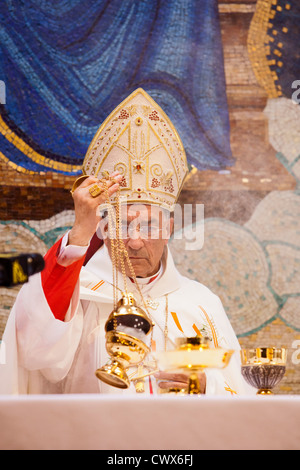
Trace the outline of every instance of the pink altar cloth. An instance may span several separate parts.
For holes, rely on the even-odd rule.
[[[106,395],[62,395],[0,396],[0,449],[32,449],[36,450],[57,449],[71,450],[76,449],[135,450],[157,450],[178,449],[182,450],[223,449],[300,449],[300,396],[244,397],[167,396],[148,397],[139,395],[125,397]]]

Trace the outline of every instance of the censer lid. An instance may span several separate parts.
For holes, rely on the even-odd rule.
[[[136,301],[132,293],[123,294],[121,298],[117,304],[117,309],[112,312],[111,313],[105,325],[106,332],[113,330],[120,325],[131,328],[141,331],[145,334],[149,333],[154,325],[152,321],[141,307],[137,306]]]

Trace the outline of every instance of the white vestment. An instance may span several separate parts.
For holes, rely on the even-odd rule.
[[[107,249],[104,245],[81,270],[80,280],[76,285],[66,317],[64,321],[56,319],[50,309],[43,291],[40,274],[33,275],[20,291],[9,317],[3,337],[0,370],[0,394],[76,393],[136,393],[133,384],[125,391],[103,383],[95,375],[95,370],[106,363],[108,358],[105,345],[105,333],[104,326],[113,306],[112,267]],[[211,347],[217,346],[236,350],[227,368],[220,370],[206,370],[207,378],[206,394],[238,394],[252,393],[241,375],[239,354],[240,346],[219,298],[203,285],[181,275],[175,267],[170,251],[166,247],[162,263],[162,272],[155,281],[145,285],[142,280],[140,285],[143,295],[149,306],[149,311],[155,324],[153,331],[153,340],[157,351],[164,351],[166,323],[168,331],[167,349],[174,349],[175,339],[181,336],[195,336],[197,330],[211,338]],[[158,393],[154,376],[145,380],[145,393]],[[139,303],[140,299],[133,283],[128,278],[128,285]],[[119,286],[122,290],[122,280],[120,275]]]

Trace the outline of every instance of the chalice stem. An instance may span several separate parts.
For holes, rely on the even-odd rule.
[[[200,384],[198,376],[196,373],[191,373],[188,384],[188,394],[199,394],[201,393],[200,388]]]

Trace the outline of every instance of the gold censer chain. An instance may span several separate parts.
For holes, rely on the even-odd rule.
[[[116,207],[115,212],[109,196],[108,187],[105,179],[103,182],[106,199],[108,218],[108,229],[111,245],[111,255],[113,271],[113,295],[114,309],[117,309],[119,287],[118,286],[118,279],[119,263],[123,279],[125,294],[128,294],[128,289],[126,272],[125,261],[130,271],[130,275],[140,296],[143,305],[147,313],[148,317],[152,320],[152,317],[149,311],[140,287],[137,281],[136,276],[123,240],[120,232],[121,224],[120,197],[120,187],[118,188],[116,196]],[[152,345],[153,333],[153,329],[152,327],[151,336],[151,343]]]

